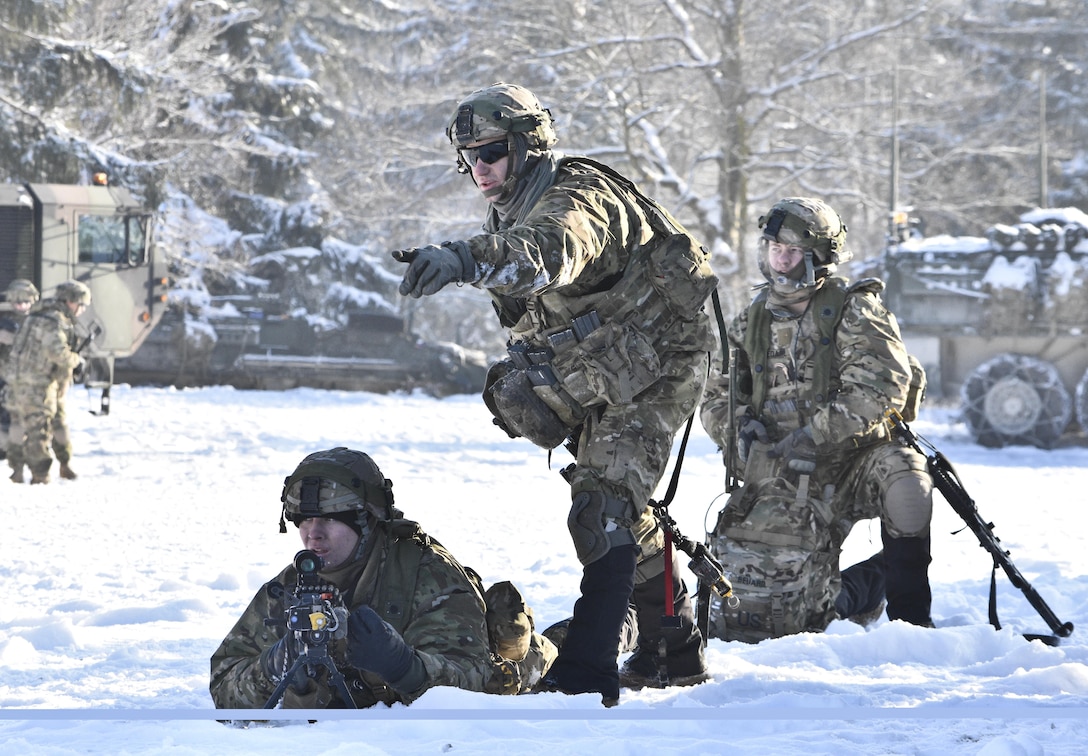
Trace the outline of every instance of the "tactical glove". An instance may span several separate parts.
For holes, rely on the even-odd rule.
[[[395,251],[391,253],[395,260],[409,264],[399,288],[399,294],[415,298],[436,293],[449,283],[459,283],[474,278],[475,263],[464,242],[446,242],[441,245],[429,245],[424,247]]]
[[[293,663],[297,656],[297,652],[294,647],[294,640],[292,635],[288,634],[278,640],[271,646],[263,651],[259,658],[259,666],[269,680],[278,683]],[[305,693],[309,688],[309,680],[304,667],[300,667],[295,673],[290,685],[297,693]]]
[[[425,670],[420,659],[395,628],[386,622],[368,605],[361,605],[350,616],[348,626],[348,661],[356,668],[377,674],[391,687],[400,692],[411,692],[417,690],[425,680]]]
[[[83,383],[85,376],[85,361],[82,356],[78,356],[78,361],[74,366],[72,370],[72,380],[75,384],[79,384]]]
[[[739,426],[737,450],[738,459],[742,463],[746,463],[753,443],[756,439],[763,443],[769,443],[769,436],[763,423],[753,418],[745,416]]]
[[[816,469],[816,449],[810,425],[793,431],[774,446],[768,456],[784,459],[788,468],[797,472],[810,473]]]

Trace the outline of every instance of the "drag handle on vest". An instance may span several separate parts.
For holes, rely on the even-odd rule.
[[[993,560],[989,601],[989,620],[996,630],[1001,630],[996,608],[996,571],[1000,565],[1014,586],[1019,589],[1052,630],[1053,635],[1024,634],[1029,640],[1038,639],[1051,646],[1059,645],[1060,638],[1068,637],[1074,630],[1073,624],[1061,621],[1015,566],[1006,550],[1000,544],[1000,540],[993,532],[993,523],[985,521],[981,516],[974,501],[966,491],[952,465],[931,443],[914,433],[898,411],[890,408],[885,411],[885,419],[893,434],[905,444],[926,457],[928,470],[935,486],[978,539],[980,546],[990,553]]]

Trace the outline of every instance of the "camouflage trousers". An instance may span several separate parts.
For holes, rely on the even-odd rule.
[[[732,494],[707,543],[728,571],[740,604],[733,608],[712,597],[710,607],[711,635],[724,639],[750,642],[805,631],[822,631],[836,616],[834,605],[841,583],[839,560],[842,544],[857,521],[877,518],[892,538],[928,536],[932,507],[932,483],[922,454],[896,443],[884,443],[853,453],[851,458],[821,461],[813,475],[798,475],[782,469],[782,460],[768,458],[769,444],[754,443],[745,472],[745,486]]]
[[[641,551],[636,584],[664,572],[664,536],[648,504],[668,465],[675,436],[695,410],[701,396],[708,368],[708,354],[704,352],[683,352],[670,354],[662,358],[662,377],[627,404],[607,405],[592,412],[583,425],[578,441],[575,466],[569,477],[573,499],[582,493],[599,492],[626,505],[626,511],[617,518],[617,523],[629,529]]]
[[[41,475],[49,471],[54,454],[58,462],[66,465],[71,459],[72,447],[66,415],[66,399],[68,384],[51,381],[46,384],[11,384],[6,387],[6,407],[11,417],[7,443],[7,459],[12,471],[22,471],[24,464],[32,473]]]

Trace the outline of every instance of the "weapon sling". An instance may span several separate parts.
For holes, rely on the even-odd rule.
[[[1000,539],[993,533],[993,523],[983,520],[973,500],[966,491],[952,465],[933,445],[913,432],[898,411],[889,408],[885,413],[885,417],[894,434],[910,447],[926,457],[928,470],[935,486],[978,539],[981,547],[989,552],[993,560],[988,610],[990,623],[997,630],[1001,629],[996,606],[996,576],[998,565],[1003,569],[1013,586],[1019,589],[1048,625],[1054,635],[1023,634],[1029,640],[1038,639],[1051,646],[1059,645],[1060,638],[1068,637],[1073,631],[1073,624],[1061,621],[1011,561],[1008,551],[1000,546]]]
[[[661,502],[649,501],[656,518],[664,533],[665,547],[665,614],[662,618],[662,627],[677,627],[680,619],[675,616],[673,588],[672,549],[674,545],[690,558],[688,568],[698,577],[696,625],[700,629],[703,646],[707,641],[703,607],[709,604],[709,598],[712,591],[724,599],[736,601],[731,584],[725,576],[724,568],[702,543],[695,543],[680,532],[675,521],[667,510],[675,496],[682,464],[695,415],[694,410],[687,421],[668,488]],[[719,324],[724,347],[725,333],[718,294],[714,289],[712,297]],[[659,651],[661,657],[659,667],[661,674],[668,676],[665,661],[666,650],[663,643]]]

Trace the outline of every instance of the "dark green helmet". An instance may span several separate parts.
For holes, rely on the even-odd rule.
[[[521,86],[498,82],[488,87],[474,91],[459,103],[457,110],[446,131],[447,136],[454,147],[460,149],[470,144],[515,134],[526,134],[529,149],[546,150],[558,142],[550,111],[544,108],[532,92]]]
[[[281,498],[283,516],[296,525],[310,517],[331,517],[342,520],[345,514],[356,513],[355,522],[360,528],[365,527],[368,515],[380,520],[397,519],[401,513],[393,505],[392,485],[368,455],[342,446],[308,455],[285,480]]]
[[[846,249],[845,244],[847,229],[838,214],[822,200],[804,197],[790,197],[779,200],[767,214],[759,218],[758,225],[762,232],[763,238],[780,243],[812,250],[817,266],[839,265],[853,257]]]

